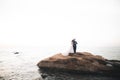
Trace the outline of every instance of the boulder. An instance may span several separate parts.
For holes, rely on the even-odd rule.
[[[64,56],[60,53],[48,58],[41,61],[36,65],[42,70],[46,70],[55,71],[59,72],[57,71],[76,73],[80,73],[84,74],[83,73],[87,74],[91,73],[92,74],[101,74],[105,75],[103,74],[109,75],[107,74],[114,75],[112,74],[117,75],[119,75],[120,71],[120,66],[119,68],[120,64],[119,65],[120,61],[117,60],[117,61],[110,60],[106,59],[103,57],[98,55],[94,55],[88,52],[79,52],[75,53],[69,53],[69,55],[68,56]]]

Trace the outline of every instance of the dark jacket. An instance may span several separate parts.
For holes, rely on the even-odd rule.
[[[72,40],[72,45],[75,46],[76,46],[77,42],[78,41]]]

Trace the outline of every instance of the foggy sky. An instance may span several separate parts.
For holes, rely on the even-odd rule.
[[[65,45],[70,44],[71,39],[76,38],[76,39],[81,46],[103,46],[110,45],[114,46],[116,45],[120,45],[120,1],[118,0],[0,0],[0,45],[18,45],[39,46],[46,46],[50,45],[54,46],[61,45]]]

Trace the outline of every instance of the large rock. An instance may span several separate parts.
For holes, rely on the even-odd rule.
[[[75,53],[69,53],[69,55],[68,56],[64,56],[61,54],[57,54],[53,56],[43,60],[38,63],[37,66],[42,70],[60,71],[76,73],[86,73],[101,74],[119,75],[120,73],[120,61],[110,60],[108,60],[102,57],[103,56],[95,55],[90,54],[92,53],[84,52],[76,52],[78,53],[73,54]]]

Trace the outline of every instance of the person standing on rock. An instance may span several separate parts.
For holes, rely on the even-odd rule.
[[[70,42],[72,42],[72,45],[74,53],[76,53],[77,45],[78,44],[76,40],[74,39]]]

